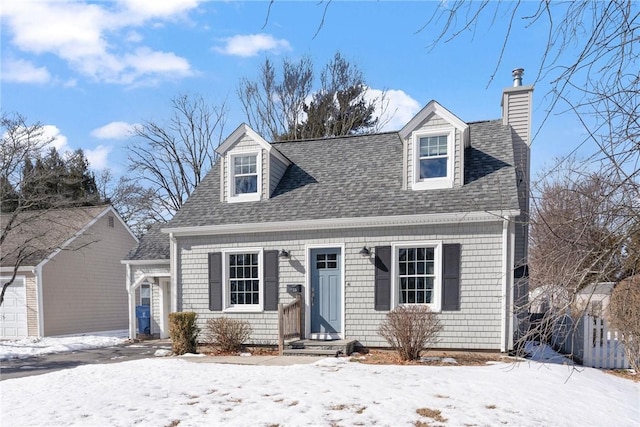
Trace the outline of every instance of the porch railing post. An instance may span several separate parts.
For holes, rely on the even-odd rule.
[[[284,324],[283,326],[284,321],[283,316],[284,306],[281,302],[278,305],[278,351],[280,356],[284,355],[283,354],[284,346]]]

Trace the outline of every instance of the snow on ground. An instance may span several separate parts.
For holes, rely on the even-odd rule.
[[[127,336],[127,331],[112,331],[110,332],[101,334],[81,335],[42,338],[28,337],[20,340],[0,341],[0,360],[23,358],[44,354],[65,352],[81,350],[90,348],[107,347],[124,343]]]
[[[315,364],[288,366],[253,366],[206,363],[207,358],[155,358],[114,364],[86,365],[49,374],[1,381],[2,392],[0,424],[4,426],[67,425],[92,426],[191,426],[214,425],[246,426],[353,425],[409,426],[421,421],[430,425],[453,426],[471,425],[478,426],[510,425],[523,426],[637,426],[640,421],[640,384],[592,369],[527,361],[512,364],[498,363],[482,366],[414,366],[368,365],[335,358],[324,359]],[[417,413],[420,408],[439,410],[446,421],[436,422]]]

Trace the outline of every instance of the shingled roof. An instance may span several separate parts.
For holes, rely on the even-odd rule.
[[[511,131],[501,120],[470,123],[470,147],[465,150],[465,174],[463,186],[446,189],[419,191],[402,188],[403,161],[401,140],[397,132],[276,143],[272,145],[292,162],[269,200],[242,203],[224,203],[220,197],[220,163],[216,164],[176,215],[165,227],[173,228],[248,223],[261,223],[303,220],[456,213],[508,210],[518,210],[518,203]]]
[[[161,232],[161,227],[165,225],[164,223],[158,223],[153,225],[141,239],[134,249],[131,250],[125,259],[128,260],[170,260],[170,255],[169,236],[166,234]]]
[[[23,211],[19,213],[9,213],[0,215],[0,230],[7,231],[7,236],[0,248],[0,267],[14,267],[18,261],[21,266],[36,266],[55,251],[61,248],[65,243],[106,210],[110,206],[102,205],[99,206],[27,211]]]

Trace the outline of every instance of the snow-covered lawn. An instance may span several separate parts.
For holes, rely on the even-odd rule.
[[[51,337],[39,338],[29,337],[19,340],[14,340],[0,341],[0,360],[23,358],[45,354],[65,352],[81,350],[90,348],[107,347],[124,343],[126,339],[127,330],[122,333],[111,333],[104,335],[82,335],[58,337]]]
[[[392,366],[368,365],[330,357],[312,365],[281,366],[245,366],[202,363],[203,359],[155,358],[107,365],[87,365],[54,373],[0,382],[2,412],[0,424],[4,426],[58,425],[111,426],[194,426],[215,425],[248,426],[346,425],[410,426],[421,420],[429,425],[454,426],[470,425],[553,426],[637,426],[640,422],[640,385],[590,368],[573,370],[569,366],[528,361],[512,364],[495,364],[477,367]],[[436,422],[415,412],[420,409],[438,410],[445,421]]]

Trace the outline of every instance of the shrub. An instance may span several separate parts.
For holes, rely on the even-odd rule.
[[[169,313],[169,334],[172,340],[172,346],[174,354],[179,355],[187,353],[196,353],[197,347],[197,338],[199,330],[196,324],[197,316],[196,312],[175,312],[173,313]]]
[[[608,306],[608,319],[612,327],[619,330],[623,335],[622,342],[631,367],[637,372],[640,372],[640,275],[636,275],[622,281],[614,288]]]
[[[206,342],[213,345],[217,345],[222,352],[236,352],[241,350],[243,343],[248,339],[251,334],[252,330],[248,322],[222,317],[219,318],[211,319],[207,320],[206,333]]]
[[[405,306],[399,306],[387,314],[386,318],[380,326],[378,332],[399,354],[402,360],[415,360],[419,359],[421,352],[428,349],[435,341],[437,334],[442,328],[436,313],[432,312],[427,306],[419,305],[407,305]]]

